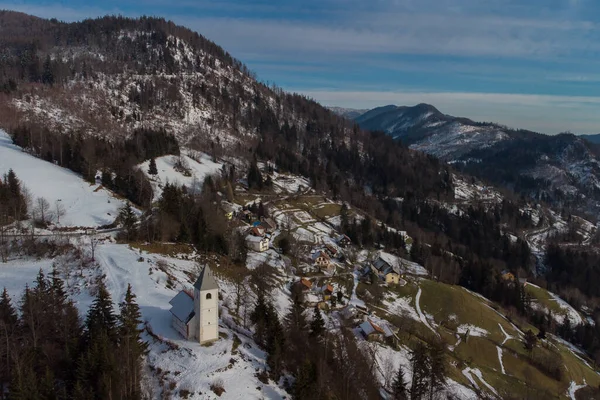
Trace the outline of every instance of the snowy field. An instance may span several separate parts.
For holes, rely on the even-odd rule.
[[[113,196],[111,192],[97,185],[88,183],[79,175],[69,170],[35,157],[25,152],[19,147],[13,144],[12,140],[6,132],[0,130],[0,174],[4,175],[8,170],[12,168],[25,187],[31,192],[33,202],[42,197],[50,203],[51,214],[56,208],[57,202],[65,211],[65,215],[60,218],[60,226],[95,227],[112,223],[118,214],[118,210],[125,203]]]
[[[172,155],[163,156],[155,159],[158,175],[154,176],[148,173],[150,160],[147,160],[138,167],[150,178],[154,192],[155,200],[159,198],[162,193],[162,188],[168,183],[184,186],[193,191],[200,191],[205,178],[210,175],[219,174],[222,168],[222,164],[213,162],[209,156],[202,153],[198,153],[200,157],[196,157],[200,162],[186,155],[181,155],[182,164],[188,172],[184,174],[183,170],[178,170],[177,165],[180,157]]]
[[[148,363],[164,372],[168,384],[174,386],[173,394],[190,391],[189,399],[283,399],[287,394],[272,381],[266,384],[260,382],[256,377],[257,371],[266,368],[266,356],[242,328],[237,327],[232,323],[226,307],[221,306],[220,340],[208,346],[185,340],[172,327],[169,301],[183,287],[193,287],[187,274],[194,274],[197,268],[195,262],[139,252],[124,245],[107,242],[99,245],[96,251],[97,268],[84,274],[87,280],[71,281],[67,286],[82,316],[86,314],[93,298],[89,291],[95,286],[89,282],[91,276],[104,275],[106,284],[115,305],[123,300],[128,284],[132,285],[144,320],[161,340],[157,341],[145,334],[145,340],[149,341]],[[5,285],[14,301],[18,302],[26,284],[33,285],[40,268],[46,273],[50,272],[54,259],[33,260],[22,259],[0,264],[0,287]],[[220,281],[223,304],[231,303],[232,290],[226,282]],[[225,392],[218,398],[209,387],[217,379],[222,379]],[[160,391],[157,381],[152,381],[154,397],[158,398]],[[234,352],[233,345],[234,335],[242,342]],[[289,304],[281,302],[286,309]]]

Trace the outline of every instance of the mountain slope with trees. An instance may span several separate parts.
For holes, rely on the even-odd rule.
[[[136,203],[145,212],[138,220],[130,203],[121,209],[116,237],[121,242],[159,248],[167,243],[188,246],[217,263],[217,272],[250,278],[258,311],[243,321],[244,334],[253,336],[258,346],[266,351],[268,371],[257,379],[280,381],[286,367],[296,380],[288,389],[298,399],[318,391],[316,398],[360,392],[371,398],[379,393],[372,358],[366,358],[348,329],[341,335],[322,334],[329,317],[314,311],[311,326],[292,308],[284,326],[263,287],[279,275],[296,279],[307,230],[317,219],[325,231],[347,234],[356,247],[371,250],[385,248],[406,258],[449,287],[459,285],[491,298],[521,318],[531,318],[522,292],[501,277],[506,271],[531,277],[535,264],[529,232],[567,224],[558,216],[550,222],[551,212],[509,192],[480,201],[457,193],[470,184],[472,192],[494,191],[436,158],[413,149],[384,132],[369,132],[309,99],[257,81],[250,71],[218,46],[194,32],[158,18],[133,19],[108,17],[74,23],[45,20],[10,12],[0,12],[4,57],[0,59],[1,85],[0,122],[17,145],[36,156],[74,170],[90,181],[100,180],[104,186]],[[254,264],[238,228],[290,209],[298,213],[277,221],[279,251],[290,259],[290,267],[275,273]],[[201,151],[224,167],[195,188],[166,182],[155,199],[150,180],[158,176],[157,158],[188,156]],[[414,138],[427,123],[454,126],[468,122],[443,115],[430,106],[421,105],[415,109],[402,109],[402,116],[394,120],[393,109],[383,110],[382,115],[407,129]],[[429,364],[441,365],[431,339],[413,362],[422,373],[409,386],[416,394],[433,393],[443,382]],[[599,342],[589,339],[597,333],[596,325],[586,324],[580,338],[569,329],[565,336],[583,346],[589,354],[600,354]],[[29,217],[15,210],[19,191],[9,194],[12,179],[4,179],[5,221]],[[298,210],[309,195],[334,212],[330,219]],[[319,350],[309,356],[289,346],[288,336]],[[237,221],[222,211],[227,208],[249,212],[251,220]],[[585,288],[582,303],[596,311],[594,291]],[[583,280],[580,275],[559,289],[577,291]],[[383,300],[381,285],[373,285],[366,298]],[[164,283],[170,291],[176,280],[163,265]],[[567,268],[561,263],[550,267],[558,276]],[[421,298],[421,278],[416,278],[417,293],[415,301]],[[273,261],[284,257],[270,248]],[[351,286],[356,271],[347,271]],[[357,284],[346,295],[356,297]],[[294,226],[294,219],[302,219],[302,226]],[[357,250],[352,260],[359,268]],[[536,326],[547,326],[543,317]],[[241,292],[245,282],[235,284]]]
[[[525,130],[517,130],[489,122],[482,123],[443,114],[431,105],[421,104],[412,107],[382,106],[356,117],[356,122],[364,129],[382,131],[415,149],[434,155],[453,164],[456,168],[537,200],[545,201],[561,207],[579,208],[583,211],[596,212],[600,204],[600,152],[598,147],[581,137],[570,134],[551,136]]]

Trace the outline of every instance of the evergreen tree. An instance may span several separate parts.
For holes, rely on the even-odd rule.
[[[341,228],[342,232],[347,232],[349,227],[349,213],[348,206],[344,203],[343,203],[340,210]]]
[[[117,318],[114,313],[112,300],[110,294],[107,289],[104,282],[99,282],[96,296],[88,312],[85,323],[88,340],[93,341],[97,340],[99,336],[104,336],[112,340],[116,340],[117,334]]]
[[[314,308],[314,316],[312,321],[310,325],[310,337],[320,338],[323,334],[325,330],[325,324],[318,305]]]
[[[276,313],[275,309],[271,305],[271,310],[269,311],[268,332],[266,351],[268,352],[267,363],[276,382],[279,378],[283,368],[283,355],[285,343],[285,337],[283,328]]]
[[[411,361],[413,373],[410,391],[410,396],[411,400],[419,400],[426,394],[428,386],[427,381],[430,370],[428,359],[427,348],[422,342],[418,342],[411,354],[410,362]]]
[[[264,185],[262,175],[258,167],[256,157],[251,164],[248,172],[247,179],[249,189],[263,190]]]
[[[49,85],[50,85],[54,84],[55,78],[54,79],[54,74],[52,70],[52,66],[50,56],[48,55],[43,65],[42,79],[42,83]]]
[[[432,400],[435,394],[436,393],[443,388],[446,381],[445,352],[444,346],[441,342],[437,342],[429,346],[429,400]]]
[[[527,350],[531,352],[534,348],[537,343],[537,338],[535,334],[529,328],[525,334],[525,341],[524,345]]]
[[[250,313],[250,319],[251,323],[255,326],[255,330],[254,337],[257,343],[265,348],[268,323],[268,309],[265,298],[264,294],[259,292],[254,310]]]
[[[4,392],[4,383],[11,381],[11,350],[13,341],[14,341],[17,328],[18,317],[6,288],[4,288],[0,300],[0,394]]]
[[[128,201],[119,211],[119,217],[123,226],[126,236],[127,240],[131,240],[134,235],[135,225],[137,221],[137,217],[131,205]]]
[[[404,372],[402,368],[403,367],[399,367],[396,377],[393,383],[392,390],[392,395],[391,400],[407,400],[407,396],[406,383],[404,379]]]
[[[318,380],[318,376],[317,369],[313,362],[306,358],[304,362],[300,367],[296,375],[296,379],[292,388],[293,400],[300,400],[315,399],[317,390]]]
[[[120,322],[119,331],[120,345],[121,349],[120,353],[123,360],[121,367],[126,388],[127,398],[132,399],[137,399],[141,397],[139,391],[140,387],[139,379],[141,372],[141,359],[147,347],[146,343],[142,341],[141,337],[142,331],[140,327],[142,324],[141,315],[139,307],[135,301],[136,296],[132,291],[131,285],[129,283],[124,300],[120,305],[119,324]]]
[[[155,158],[151,158],[149,163],[149,167],[148,172],[150,175],[154,175],[154,176],[158,175],[158,172],[156,163]]]

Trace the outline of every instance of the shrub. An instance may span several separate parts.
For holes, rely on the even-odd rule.
[[[210,388],[216,395],[220,397],[225,391],[224,384],[223,380],[220,378],[218,378],[211,383]]]

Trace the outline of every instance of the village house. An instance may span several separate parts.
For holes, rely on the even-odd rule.
[[[365,320],[359,327],[361,332],[365,339],[372,341],[378,341],[383,339],[385,333],[383,329],[378,325],[373,322],[369,319]]]
[[[327,267],[330,263],[331,265],[331,259],[327,253],[321,250],[316,250],[312,255],[312,259],[315,265],[320,268],[323,267]]]
[[[359,329],[362,334],[366,340],[373,341],[380,341],[386,338],[393,338],[395,334],[394,330],[397,331],[397,329],[393,330],[387,322],[382,320],[376,321],[371,318],[367,318],[363,323],[359,325]]]
[[[270,234],[274,233],[277,228],[277,224],[270,218],[263,218],[260,225],[266,232]]]
[[[323,295],[323,299],[324,301],[328,301],[330,300],[334,290],[333,286],[331,284],[327,284],[322,287],[321,288],[321,292]]]
[[[259,237],[264,237],[266,233],[266,232],[265,228],[257,224],[258,225],[254,225],[249,231],[250,234]]]
[[[258,252],[263,252],[268,250],[270,242],[268,238],[250,234],[245,239],[247,247],[251,250]]]
[[[173,328],[185,338],[189,340],[195,340],[202,344],[210,342],[218,339],[218,285],[210,269],[207,265],[202,270],[194,285],[194,290],[193,295],[190,291],[184,290],[180,291],[169,303],[171,305],[172,323]]]
[[[513,273],[509,272],[508,270],[504,270],[501,274],[502,274],[501,276],[504,281],[509,281],[513,282],[515,281],[515,277]]]
[[[375,261],[371,264],[371,270],[381,279],[383,279],[386,283],[391,284],[398,284],[400,281],[400,276],[387,261],[380,257]]]
[[[313,253],[312,258],[314,265],[318,267],[320,271],[330,276],[334,274],[336,269],[336,265],[331,260],[331,259],[325,251],[319,250]]]
[[[311,290],[312,286],[312,282],[309,280],[305,278],[301,278],[297,283],[303,291]]]
[[[348,246],[352,243],[350,239],[347,235],[343,234],[341,234],[336,238],[336,242],[339,246],[344,247],[344,248]]]
[[[253,215],[251,211],[249,210],[244,210],[239,214],[241,219],[247,222],[250,222],[252,219]]]
[[[329,243],[327,243],[326,245],[325,243],[324,249],[330,257],[334,258],[338,257],[339,253],[339,251],[336,247]]]

